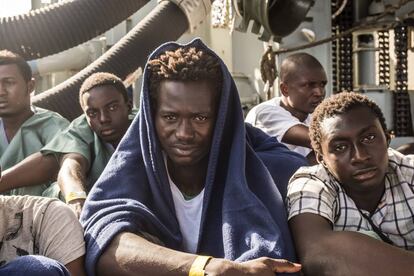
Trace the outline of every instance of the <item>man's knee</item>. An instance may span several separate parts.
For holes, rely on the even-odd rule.
[[[17,275],[46,276],[71,276],[67,270],[64,265],[60,263],[55,260],[42,256],[36,255],[29,255],[25,256],[19,257],[3,266],[0,267],[0,275],[5,275],[12,276]]]

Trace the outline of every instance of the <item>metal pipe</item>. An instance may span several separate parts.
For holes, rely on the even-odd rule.
[[[67,0],[62,2],[50,5],[44,8],[34,10],[28,13],[11,17],[4,17],[0,18],[0,49],[8,49],[19,54],[27,60],[37,59],[66,50],[85,42],[103,33],[124,20],[150,1],[148,0],[76,0]]]
[[[125,36],[98,59],[78,73],[69,79],[55,87],[33,97],[32,102],[34,105],[58,112],[71,121],[82,113],[79,103],[78,96],[78,91],[83,81],[92,73],[102,71],[111,72],[123,79],[138,68],[144,66],[148,56],[156,47],[165,42],[178,39],[189,27],[188,21],[184,13],[178,6],[171,2],[167,1],[163,1],[153,10]]]

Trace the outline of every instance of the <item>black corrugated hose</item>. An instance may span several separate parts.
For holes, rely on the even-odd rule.
[[[60,52],[78,45],[87,41],[103,33],[113,27],[127,18],[149,2],[149,0],[69,0],[50,5],[44,8],[34,10],[26,14],[9,17],[0,18],[0,49],[8,49],[19,54],[27,60],[36,59]]]
[[[105,71],[113,73],[123,79],[129,74],[133,72],[139,67],[144,65],[149,55],[156,47],[165,42],[178,39],[189,27],[187,19],[183,11],[173,3],[168,1],[163,1],[158,5],[139,23],[125,36],[117,43],[99,58],[81,71],[69,79],[55,87],[33,97],[32,101],[34,105],[58,112],[71,121],[82,113],[79,103],[78,91],[83,81],[90,75],[95,72]]]

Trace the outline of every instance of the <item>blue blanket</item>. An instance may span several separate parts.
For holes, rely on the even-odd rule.
[[[291,152],[272,138],[252,126],[245,126],[237,89],[225,65],[222,61],[223,82],[219,107],[209,159],[206,181],[198,248],[198,253],[240,261],[244,261],[263,256],[293,260],[295,256],[289,231],[283,201],[277,185],[286,187],[289,177],[299,166],[307,164],[302,157]],[[84,228],[87,245],[86,267],[89,275],[94,275],[96,262],[106,247],[116,235],[122,232],[149,233],[163,242],[166,247],[182,251],[182,237],[176,217],[170,188],[163,160],[161,147],[156,136],[148,89],[148,73],[145,69],[142,91],[140,111],[114,153],[107,166],[88,196],[81,219]],[[183,45],[168,43],[161,46],[151,55],[150,59],[159,55],[167,50],[174,50]],[[216,57],[200,40],[196,39],[188,45],[205,50]]]

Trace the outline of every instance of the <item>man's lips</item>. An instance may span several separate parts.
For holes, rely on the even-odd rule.
[[[180,155],[189,155],[193,152],[195,151],[196,147],[192,146],[178,145],[177,145],[173,147],[174,151]]]
[[[109,136],[115,133],[115,130],[113,129],[103,129],[105,130],[101,130],[100,132],[102,136]]]
[[[373,178],[376,174],[377,172],[377,168],[375,167],[369,167],[371,168],[360,169],[353,173],[353,178],[357,180],[362,181]]]

